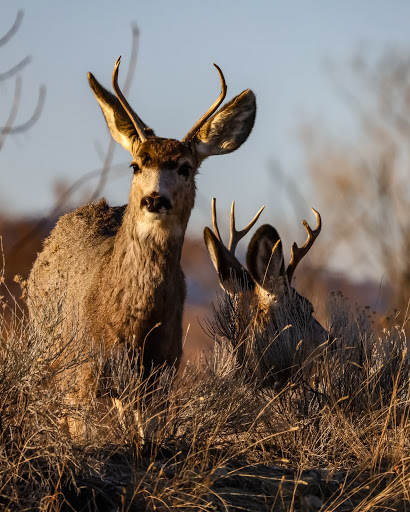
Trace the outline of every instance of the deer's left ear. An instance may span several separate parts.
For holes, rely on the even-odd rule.
[[[209,156],[214,155],[229,153],[237,149],[245,142],[253,127],[256,113],[256,102],[254,93],[250,90],[245,90],[228,103],[220,110],[216,113],[203,125],[195,136],[192,142],[201,161]]]
[[[207,226],[204,230],[204,239],[213,264],[218,274],[221,287],[228,293],[235,293],[235,289],[239,286],[244,289],[250,289],[254,288],[254,283],[249,273],[243,267],[237,259],[216,237]]]
[[[100,106],[112,136],[123,148],[131,152],[135,142],[140,140],[133,124],[129,116],[124,109],[117,97],[102,86],[95,78],[92,73],[88,73],[88,81],[94,95]],[[145,125],[145,133],[150,137],[155,135],[152,129]]]

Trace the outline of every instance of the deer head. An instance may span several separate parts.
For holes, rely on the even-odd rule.
[[[225,291],[232,295],[239,295],[239,299],[245,295],[246,300],[241,302],[256,304],[256,311],[253,317],[253,326],[259,333],[275,325],[278,310],[285,314],[288,323],[302,323],[302,329],[295,325],[286,326],[296,328],[298,337],[303,334],[305,345],[311,348],[319,346],[327,337],[327,332],[313,316],[313,309],[312,304],[292,287],[292,279],[297,266],[310,249],[320,232],[321,228],[321,218],[318,212],[312,208],[318,222],[316,227],[313,231],[304,219],[303,224],[308,234],[305,244],[300,249],[295,242],[291,249],[291,261],[285,271],[285,266],[281,239],[273,226],[266,224],[260,227],[253,236],[247,250],[246,260],[248,268],[244,268],[235,256],[235,249],[240,239],[244,237],[258,219],[263,209],[262,207],[251,222],[242,231],[237,231],[235,226],[234,201],[231,210],[231,232],[228,247],[223,244],[217,224],[215,199],[212,199],[212,217],[214,233],[207,227],[204,231],[204,238],[214,266],[218,273],[220,284]],[[249,295],[255,296],[257,300],[249,301]],[[280,330],[283,326],[276,325],[276,330]]]
[[[147,126],[132,109],[120,89],[118,82],[119,58],[116,63],[113,75],[113,87],[116,97],[99,84],[92,74],[88,74],[89,84],[101,108],[113,138],[131,153],[134,176],[129,200],[140,234],[149,233],[156,229],[170,231],[176,234],[184,234],[186,226],[195,198],[195,176],[202,161],[210,155],[230,153],[238,148],[247,138],[253,127],[256,110],[255,96],[251,90],[245,90],[222,108],[218,110],[225,97],[227,89],[222,71],[216,66],[221,80],[222,90],[217,100],[190,130],[181,141],[173,139],[157,137],[152,129]]]

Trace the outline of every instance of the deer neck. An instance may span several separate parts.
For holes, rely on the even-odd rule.
[[[153,360],[157,357],[169,358],[172,363],[179,357],[183,305],[185,297],[185,284],[184,277],[180,264],[181,251],[184,238],[184,230],[179,237],[172,233],[167,237],[165,231],[159,236],[141,236],[141,231],[138,227],[138,218],[130,203],[124,213],[123,222],[116,235],[113,246],[107,250],[111,251],[111,259],[105,268],[100,268],[104,285],[93,293],[91,303],[93,307],[99,302],[103,320],[100,324],[96,323],[94,335],[98,338],[105,338],[109,344],[118,341],[124,341],[141,348],[149,333],[149,348],[144,351],[145,357]],[[175,354],[171,350],[174,345],[179,349]]]
[[[145,272],[150,274],[156,270],[164,277],[175,275],[176,269],[180,267],[180,260],[186,225],[179,226],[174,229],[170,229],[163,225],[161,221],[147,222],[141,219],[140,207],[136,208],[131,201],[125,210],[123,221],[115,240],[111,262],[116,272],[125,270],[128,274],[128,279],[136,272],[140,274]]]

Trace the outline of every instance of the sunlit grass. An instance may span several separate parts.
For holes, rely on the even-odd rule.
[[[213,354],[204,354],[195,362],[191,362],[176,378],[173,369],[157,370],[154,387],[140,380],[137,364],[132,366],[126,353],[119,350],[105,358],[100,347],[74,328],[71,340],[59,343],[65,319],[47,317],[48,328],[54,325],[53,338],[44,336],[41,326],[19,321],[9,297],[7,321],[2,317],[0,347],[0,506],[2,510],[246,510],[251,511],[278,510],[405,510],[409,508],[410,470],[410,376],[404,325],[379,328],[368,313],[352,307],[345,298],[335,295],[329,301],[329,339],[314,355],[295,350],[301,341],[289,339],[289,329],[264,336],[245,326],[251,312],[241,311],[244,333],[237,332],[238,320],[229,298],[222,298],[213,324],[217,344]],[[88,395],[76,403],[76,378],[84,367],[92,370],[98,389],[90,388]],[[269,366],[276,368],[266,380],[263,374]],[[280,346],[281,364],[272,360]],[[236,341],[221,335],[234,331]],[[79,429],[70,431],[71,424],[81,425]]]

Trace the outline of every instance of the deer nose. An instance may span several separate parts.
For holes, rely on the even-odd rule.
[[[170,201],[165,197],[158,194],[154,192],[151,194],[142,198],[141,201],[141,209],[145,209],[152,213],[160,213],[163,208],[166,212],[172,208]]]

